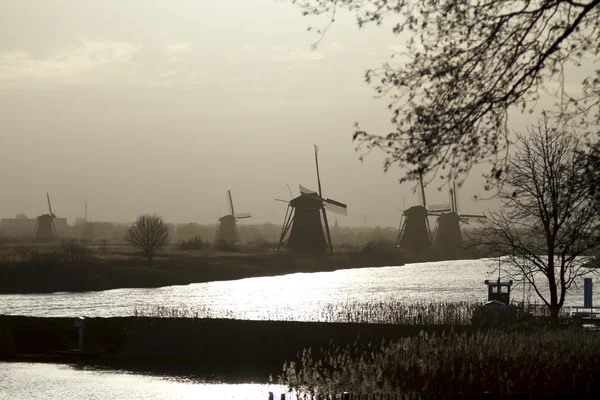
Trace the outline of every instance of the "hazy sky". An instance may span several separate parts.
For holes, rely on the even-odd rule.
[[[341,15],[315,52],[309,47],[316,37],[305,29],[311,22],[288,2],[269,0],[18,0],[0,0],[0,217],[12,217],[20,211],[32,217],[46,212],[45,192],[50,192],[54,213],[71,221],[83,215],[84,197],[87,189],[89,217],[93,220],[124,221],[144,212],[157,212],[170,222],[212,223],[227,211],[225,192],[231,188],[236,211],[253,213],[250,222],[282,222],[286,206],[273,198],[289,199],[287,183],[298,196],[298,183],[317,190],[312,144],[319,145],[323,195],[348,204],[349,217],[339,217],[339,225],[364,225],[368,225],[397,226],[404,196],[408,207],[418,202],[409,185],[398,185],[399,169],[383,174],[383,154],[375,151],[361,163],[351,140],[354,121],[375,132],[387,133],[390,129],[387,101],[373,98],[374,92],[363,80],[363,71],[388,59],[391,50],[403,44],[385,27],[359,30],[351,16]],[[476,170],[459,194],[462,212],[484,212],[495,204],[468,200],[483,187]],[[428,189],[428,203],[447,201],[447,195]],[[518,127],[526,120],[519,116],[510,125]]]

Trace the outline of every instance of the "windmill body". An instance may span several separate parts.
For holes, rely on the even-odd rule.
[[[436,223],[435,237],[433,242],[435,250],[450,254],[455,253],[459,251],[463,240],[460,228],[462,224],[468,223],[469,218],[478,218],[476,219],[486,218],[485,215],[459,214],[458,207],[458,197],[455,183],[453,183],[449,191],[451,210],[438,216]]]
[[[237,220],[251,217],[250,213],[235,214],[232,200],[231,191],[228,191],[227,196],[229,210],[229,214],[219,218],[215,239],[218,242],[230,244],[234,244],[239,242],[239,235],[237,227]]]
[[[430,209],[427,206],[422,176],[419,181],[420,185],[419,195],[420,205],[413,206],[403,211],[403,217],[400,224],[397,239],[397,247],[402,250],[415,253],[429,252],[432,248],[431,232],[428,217],[439,214],[440,210],[445,210],[446,205],[434,206]]]
[[[347,215],[347,205],[331,199],[324,199],[322,195],[317,154],[318,149],[315,145],[315,158],[317,169],[317,177],[319,188],[319,193],[304,187],[300,184],[300,196],[289,201],[277,250],[286,250],[298,255],[319,256],[326,256],[333,251],[330,232],[327,220],[326,210],[343,215]]]
[[[460,217],[457,212],[449,212],[438,217],[436,222],[437,226],[433,245],[436,250],[449,251],[455,251],[463,242],[460,227]]]
[[[426,251],[431,249],[431,241],[427,218],[429,214],[428,210],[423,205],[417,205],[405,210],[403,214],[403,223],[398,237],[398,241],[397,245],[400,249],[418,252]]]
[[[219,241],[231,243],[237,243],[239,240],[239,234],[237,229],[236,218],[232,215],[227,215],[220,218],[219,217],[219,221],[217,231],[217,236],[216,240]]]
[[[52,212],[49,195],[47,192],[47,198],[49,210],[49,213],[38,216],[36,224],[34,228],[33,236],[33,240],[37,242],[46,242],[56,240],[57,237],[54,222],[55,214]]]
[[[286,249],[293,253],[300,254],[320,255],[322,256],[327,255],[330,246],[325,236],[325,231],[323,226],[322,215],[323,209],[322,200],[318,195],[302,194],[290,201],[288,211],[288,217],[284,227],[285,234],[289,232],[289,235],[282,235],[280,243],[285,245]]]

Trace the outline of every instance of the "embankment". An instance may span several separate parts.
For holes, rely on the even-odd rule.
[[[254,277],[281,275],[300,272],[318,272],[354,268],[396,265],[403,265],[402,259],[397,257],[357,254],[317,259],[299,259],[287,254],[271,252],[262,254],[241,253],[237,254],[214,254],[202,257],[182,256],[165,257],[156,260],[152,268],[148,267],[144,260],[136,259],[96,261],[90,262],[64,262],[60,260],[42,259],[12,263],[0,261],[0,294],[69,292],[95,291],[122,288],[148,288]]]
[[[126,317],[122,318],[91,318],[86,320],[85,337],[85,349],[101,352],[101,356],[89,362],[100,365],[153,372],[177,372],[226,377],[230,379],[254,379],[267,380],[270,374],[275,377],[281,373],[284,362],[297,359],[299,350],[310,347],[316,355],[320,349],[327,347],[331,340],[340,345],[353,342],[359,338],[364,343],[377,343],[384,339],[389,340],[416,335],[422,331],[439,334],[444,331],[470,329],[466,327],[389,325],[383,324],[360,324],[254,321],[215,319]],[[44,318],[13,316],[0,316],[0,360],[61,360],[56,351],[77,348],[77,333],[71,318]],[[23,355],[37,355],[28,358]]]

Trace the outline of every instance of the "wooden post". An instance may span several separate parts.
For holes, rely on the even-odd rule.
[[[79,317],[74,320],[74,327],[78,328],[79,332],[79,351],[84,351],[84,338],[85,318],[83,317]]]

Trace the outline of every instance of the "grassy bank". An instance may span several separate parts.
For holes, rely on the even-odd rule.
[[[339,343],[351,343],[358,339],[376,343],[384,339],[395,339],[416,335],[423,331],[440,334],[451,327],[442,325],[432,326],[377,324],[318,323],[270,321],[250,321],[218,319],[133,317],[120,318],[91,318],[86,320],[86,348],[103,353],[94,363],[122,368],[138,369],[150,371],[182,371],[238,378],[258,379],[267,381],[270,375],[275,377],[280,374],[285,361],[295,359],[306,346],[316,349],[327,347],[333,337]],[[71,318],[43,318],[8,316],[0,316],[0,360],[17,360],[19,354],[56,355],[56,351],[77,347],[77,333]],[[463,327],[455,329],[465,330],[470,328]]]
[[[394,265],[402,265],[403,261],[399,254],[389,251],[380,251],[367,254],[357,251],[339,253],[327,259],[298,258],[289,254],[253,247],[238,248],[233,251],[224,251],[213,248],[197,250],[180,250],[175,244],[154,260],[152,269],[133,249],[123,245],[103,246],[68,246],[58,244],[54,245],[19,245],[5,246],[0,249],[0,294],[23,293],[42,293],[62,291],[77,292],[124,288],[155,287],[251,277],[280,275],[299,272],[331,271],[340,269]]]
[[[543,320],[526,320],[493,326],[471,325],[469,321],[474,305],[469,303],[417,303],[388,302],[372,304],[350,304],[340,308],[324,310],[323,322],[262,321],[204,318],[202,313],[179,308],[159,308],[138,312],[136,316],[117,318],[90,318],[86,320],[85,347],[100,354],[98,358],[85,362],[104,367],[173,374],[188,374],[231,381],[242,380],[267,381],[270,377],[300,392],[384,394],[392,392],[455,392],[470,393],[486,391],[510,393],[519,392],[600,392],[600,335],[573,326],[548,324]],[[77,333],[71,318],[44,318],[0,315],[0,360],[69,362],[57,355],[57,351],[77,347]]]

